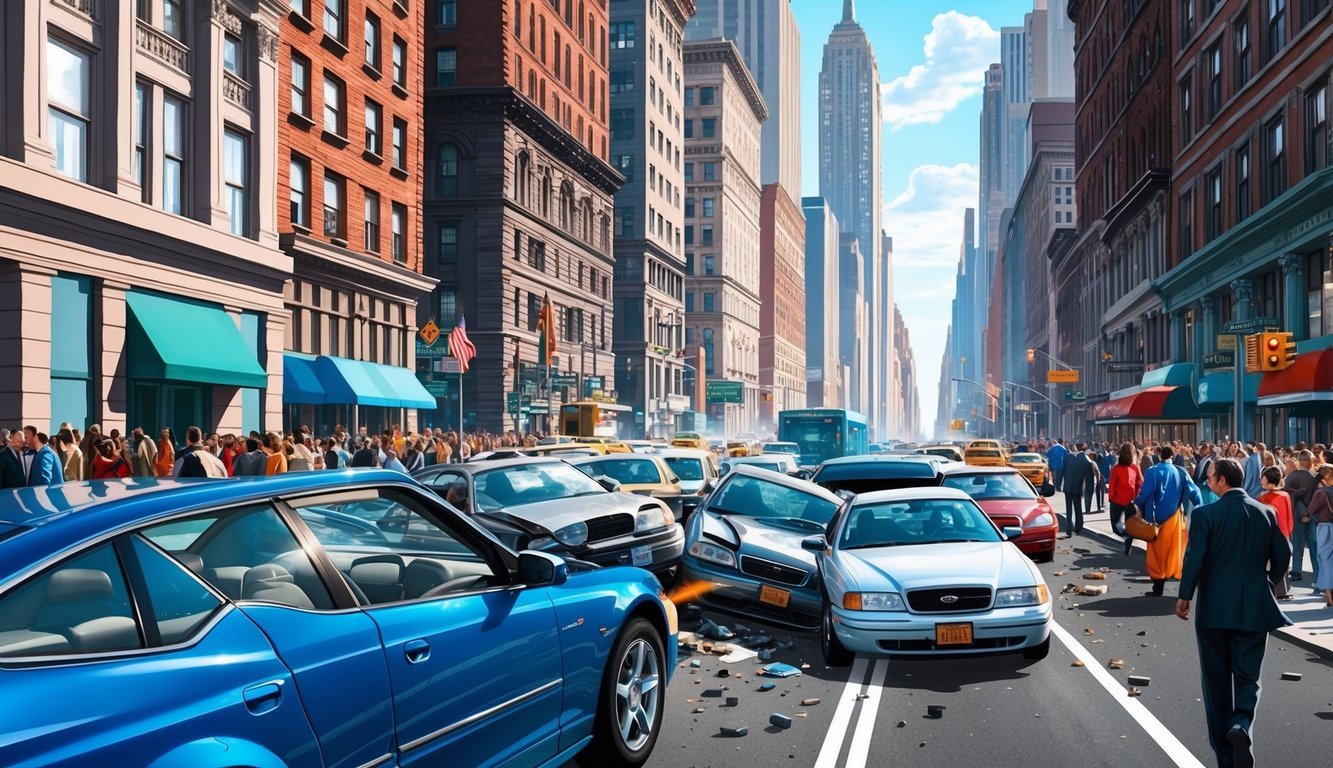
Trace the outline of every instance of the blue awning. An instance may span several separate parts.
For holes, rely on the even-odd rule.
[[[317,357],[295,353],[283,353],[283,402],[290,404],[324,404],[328,402],[328,396],[320,380],[316,365]]]
[[[1197,390],[1196,402],[1201,411],[1216,412],[1226,412],[1234,406],[1234,373],[1230,371],[1219,371],[1207,374],[1200,380]],[[1248,404],[1256,404],[1258,399],[1258,388],[1261,377],[1257,375],[1246,375],[1243,387],[1244,402]]]
[[[177,297],[171,297],[131,290],[124,294],[129,313],[127,323],[128,372],[131,378],[190,382],[244,388],[264,388],[268,386],[268,377],[253,347],[248,345],[233,319],[219,306]]]
[[[1193,383],[1194,367],[1193,363],[1176,363],[1162,366],[1146,372],[1142,375],[1141,388],[1168,386],[1190,388]]]
[[[331,356],[320,356],[315,362],[315,370],[326,395],[326,404],[351,404],[395,408],[418,408],[433,409],[437,407],[436,401],[409,369]]]

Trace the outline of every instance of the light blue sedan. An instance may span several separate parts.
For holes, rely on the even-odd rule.
[[[593,765],[639,766],[648,759],[661,728],[667,683],[676,663],[676,615],[654,575],[633,567],[592,567],[542,552],[513,553],[479,525],[400,472],[350,469],[253,479],[180,481],[134,478],[0,492],[0,764],[9,768],[98,768],[133,765],[151,768],[321,768],[325,766],[561,766],[576,755]]]
[[[1043,659],[1050,649],[1051,595],[1038,569],[1010,540],[1023,534],[1021,528],[998,529],[967,494],[954,489],[934,487],[865,493],[851,499],[828,525],[826,534],[806,537],[801,546],[816,556],[822,583],[821,646],[827,664],[846,665],[855,653],[878,655],[973,654],[1018,651],[1031,660]]]

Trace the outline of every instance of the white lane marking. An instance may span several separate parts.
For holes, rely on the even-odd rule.
[[[869,665],[866,657],[856,656],[848,680],[844,688],[815,765],[815,768],[835,768],[842,746],[845,734],[857,701],[857,697],[863,684],[866,671]]]
[[[888,660],[880,658],[875,661],[869,685],[853,733],[845,768],[862,768],[866,765],[873,732],[888,666]]]
[[[1059,624],[1051,621],[1051,632],[1083,663],[1085,668],[1130,715],[1141,728],[1160,746],[1175,765],[1184,768],[1205,768],[1187,747],[1182,744],[1170,730],[1163,725],[1139,699],[1128,696],[1128,689],[1123,686],[1103,667],[1103,663]]]

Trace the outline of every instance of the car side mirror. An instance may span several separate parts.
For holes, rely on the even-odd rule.
[[[1044,484],[1041,489],[1041,496],[1048,498],[1052,497],[1056,494],[1056,490],[1053,484]]]
[[[1001,530],[1002,534],[1007,541],[1012,541],[1021,537],[1023,532],[1022,527],[1012,526],[1006,526]]]
[[[798,469],[790,473],[793,477],[803,480],[809,481],[813,475],[812,471],[805,469]]]
[[[824,535],[813,535],[801,539],[801,548],[806,551],[814,553],[823,553],[827,548],[827,542]]]
[[[621,483],[613,478],[603,475],[601,475],[594,479],[605,489],[610,492],[620,492],[622,488]]]
[[[550,553],[531,550],[524,550],[518,554],[518,568],[517,577],[519,582],[530,587],[563,585],[568,579],[568,565],[562,558]]]
[[[711,478],[704,482],[700,489],[699,495],[705,495],[712,492],[716,485],[715,479]]]

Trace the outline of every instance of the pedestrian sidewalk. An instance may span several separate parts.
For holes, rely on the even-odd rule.
[[[1280,608],[1294,622],[1292,626],[1277,630],[1277,634],[1326,657],[1333,657],[1333,608],[1327,608],[1321,595],[1312,589],[1309,571],[1305,571],[1306,580],[1289,584],[1292,599],[1279,601]],[[1122,546],[1123,538],[1112,530],[1108,512],[1085,514],[1084,525],[1084,535],[1092,534]],[[1136,541],[1136,561],[1141,570],[1146,545],[1143,541]],[[1063,516],[1064,504],[1062,494],[1048,500],[1059,515]],[[1179,582],[1168,581],[1166,591],[1167,596],[1176,597]]]

